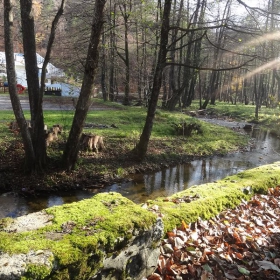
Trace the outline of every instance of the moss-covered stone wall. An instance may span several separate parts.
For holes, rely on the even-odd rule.
[[[207,219],[217,214],[224,209],[238,205],[242,199],[247,200],[255,193],[266,193],[269,188],[280,184],[280,162],[249,170],[216,182],[195,186],[167,198],[160,198],[148,202],[142,207],[116,193],[99,194],[90,199],[70,204],[49,208],[43,211],[14,219],[7,218],[0,220],[0,280],[11,279],[94,279],[140,279],[152,272],[156,264],[159,253],[159,243],[164,232],[172,229],[184,222],[188,223],[199,219]]]
[[[148,252],[151,256],[154,250],[158,250],[157,246],[163,234],[162,222],[152,213],[145,210],[138,205],[116,193],[108,193],[106,194],[99,194],[92,198],[75,203],[50,208],[40,212],[20,217],[14,220],[9,218],[0,220],[0,279],[69,279],[89,279],[104,269],[104,260],[118,256],[122,250],[132,248],[137,241],[140,258],[146,255],[142,252]],[[126,272],[127,270],[137,278],[142,276],[142,266],[136,271],[128,265],[137,257],[133,251],[125,258],[119,259],[118,267],[109,266],[105,273],[119,275],[117,279],[127,279]],[[159,252],[155,252],[153,268]],[[142,239],[139,242],[139,235]]]

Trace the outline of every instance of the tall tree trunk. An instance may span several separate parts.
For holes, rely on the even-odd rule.
[[[258,120],[259,116],[259,94],[257,86],[257,78],[255,74],[254,79],[254,89],[255,95],[254,93],[255,97],[255,119]]]
[[[106,83],[106,74],[107,70],[106,59],[105,37],[105,33],[103,33],[102,36],[102,52],[101,56],[102,60],[101,75],[101,79],[100,83],[101,83],[102,96],[104,101],[108,101],[108,97]]]
[[[115,76],[115,50],[116,46],[115,41],[115,28],[116,22],[115,24],[116,18],[116,4],[111,3],[114,1],[110,0],[109,5],[109,26],[110,30],[109,39],[109,49],[110,47],[109,54],[109,58],[110,56],[109,63],[109,100],[114,102],[115,98],[115,82],[114,84]]]
[[[151,67],[150,71],[145,70],[145,81],[146,79],[145,85],[146,83],[144,95],[145,106],[148,107],[149,105],[151,93],[155,74],[155,70],[157,65],[157,60],[160,42],[160,33],[158,28],[156,28],[155,33],[155,42],[151,49],[152,54],[153,52]],[[156,15],[155,20],[156,23],[159,27],[160,21],[161,19],[162,21],[162,13],[163,15],[162,8],[162,4],[161,0],[158,0],[157,3]],[[144,69],[148,68],[147,67],[147,59],[145,59],[144,65]],[[148,52],[147,48],[145,43],[145,56]],[[146,42],[147,38],[145,38]]]
[[[35,165],[35,155],[32,143],[30,132],[27,125],[17,92],[16,83],[15,63],[14,59],[13,28],[13,3],[9,0],[4,0],[4,18],[5,40],[5,44],[6,66],[7,74],[9,90],[12,105],[16,120],[19,126],[21,135],[22,136],[25,153],[25,171],[29,172],[33,170]]]
[[[84,73],[83,81],[79,98],[77,104],[75,113],[71,129],[66,145],[63,156],[63,162],[67,170],[73,170],[75,166],[78,157],[79,147],[79,143],[83,128],[86,118],[90,104],[90,98],[91,94],[94,84],[94,79],[97,71],[99,54],[98,53],[98,47],[100,40],[102,28],[104,23],[103,14],[104,7],[106,0],[96,0],[90,39]]]
[[[135,24],[135,28],[136,46],[136,59],[138,68],[137,71],[137,88],[138,98],[141,103],[142,97],[142,81],[143,73],[142,75],[143,63],[143,54],[140,59],[140,52],[141,48],[140,48],[138,36],[139,28],[138,20],[136,20]],[[141,12],[142,14],[142,5],[140,5]]]
[[[160,46],[158,55],[158,59],[155,71],[152,90],[151,94],[151,98],[149,103],[147,115],[144,127],[138,144],[136,145],[135,150],[138,159],[142,160],[145,156],[147,152],[148,145],[150,138],[153,126],[154,119],[159,95],[162,82],[162,74],[166,63],[167,51],[168,37],[170,26],[169,20],[172,0],[165,0],[161,27]]]
[[[44,127],[44,122],[42,104],[42,97],[39,90],[39,76],[37,64],[36,48],[35,33],[34,24],[34,20],[32,8],[32,0],[20,0],[23,42],[25,61],[25,65],[28,88],[28,92],[30,104],[31,119],[32,133],[32,138],[33,146],[35,153],[36,163],[35,167],[37,171],[43,170],[46,164],[46,157],[47,159],[46,149]]]
[[[129,105],[130,103],[129,99],[130,89],[130,60],[129,53],[128,34],[128,21],[132,7],[130,1],[129,3],[129,11],[127,11],[127,4],[125,3],[121,5],[119,5],[120,10],[124,20],[124,55],[118,52],[118,54],[123,61],[125,65],[125,73],[124,92],[124,96],[123,105]]]
[[[125,90],[123,104],[125,105],[129,105],[130,103],[129,99],[130,89],[130,61],[129,56],[128,39],[128,16],[126,16],[125,19],[125,62],[126,66],[125,71]]]
[[[249,101],[247,93],[248,89],[247,91],[248,84],[248,80],[246,77],[243,82],[243,92],[244,100],[244,104],[247,105],[249,104]]]

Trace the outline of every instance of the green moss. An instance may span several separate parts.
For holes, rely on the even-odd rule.
[[[242,199],[247,200],[251,198],[254,193],[267,193],[267,189],[270,187],[274,187],[280,183],[280,162],[263,166],[249,170],[213,183],[204,184],[199,186],[194,186],[182,192],[175,194],[169,199],[163,198],[159,198],[153,201],[149,201],[149,205],[158,205],[164,216],[164,226],[167,231],[173,229],[181,224],[183,219],[187,223],[194,222],[199,218],[208,219],[214,216],[226,208],[232,208],[240,204]],[[175,203],[172,201],[178,201],[178,198],[192,197],[196,195],[200,196],[198,199],[194,198],[190,203]]]
[[[7,252],[11,254],[20,253],[26,253],[32,250],[50,250],[53,254],[59,269],[68,266],[72,279],[88,279],[89,276],[94,274],[102,265],[102,261],[107,251],[115,251],[119,244],[119,240],[129,241],[128,237],[131,237],[134,230],[144,231],[149,228],[155,223],[156,217],[155,215],[143,209],[138,205],[116,193],[104,194],[97,195],[91,199],[84,200],[79,202],[50,208],[45,211],[53,217],[52,224],[39,229],[28,232],[16,232],[10,233],[0,230],[0,251]],[[48,268],[44,269],[40,266],[36,265],[30,265],[24,279],[44,279],[39,276],[49,273]],[[57,272],[51,279],[58,279]]]
[[[13,219],[8,217],[9,218],[4,218],[0,220],[0,230],[6,227],[10,224],[12,223]]]
[[[26,273],[25,274],[23,278],[22,276],[22,280],[32,279],[41,280],[45,279],[50,273],[51,272],[51,268],[47,268],[46,266],[42,265],[29,264],[27,267]]]

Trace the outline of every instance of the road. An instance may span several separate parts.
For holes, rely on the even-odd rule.
[[[44,96],[43,103],[43,110],[55,110],[66,111],[74,110],[75,108],[73,103],[73,99],[72,97],[58,96]],[[0,94],[0,111],[3,110],[12,110],[12,106],[9,95]],[[119,108],[113,106],[109,106],[103,103],[98,103],[94,101],[94,98],[90,107],[90,110],[115,110]],[[23,110],[30,110],[28,96],[24,95],[19,95],[20,100],[22,107]],[[75,104],[76,103],[77,99],[74,96],[75,100]]]
[[[72,98],[70,97],[44,97],[43,108],[45,110],[74,110]],[[8,95],[4,95],[0,94],[0,110],[12,110],[12,106],[10,98]],[[30,110],[28,96],[19,96],[23,111],[24,110]]]

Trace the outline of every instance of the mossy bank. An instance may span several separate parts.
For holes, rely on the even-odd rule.
[[[156,205],[158,209],[157,211],[163,215],[164,226],[166,231],[171,230],[182,223],[182,220],[187,223],[193,222],[200,218],[206,220],[221,212],[224,208],[232,208],[240,204],[241,200],[249,200],[255,193],[259,193],[263,194],[267,193],[268,188],[274,187],[280,184],[280,162],[275,162],[277,163],[265,165],[239,173],[235,175],[229,176],[221,180],[210,183],[194,186],[181,192],[177,193],[170,197],[166,198],[159,198],[155,200],[147,202],[150,208],[152,208]]]
[[[165,232],[173,229],[184,221],[187,223],[195,221],[199,218],[208,219],[226,208],[238,205],[242,199],[247,200],[255,193],[266,193],[269,187],[274,187],[280,183],[280,161],[276,163],[255,168],[224,179],[216,182],[193,187],[167,198],[159,198],[153,201],[149,201],[141,206],[136,204],[116,193],[99,194],[92,198],[80,202],[53,207],[41,212],[35,213],[15,219],[0,219],[0,279],[133,279],[140,279],[152,271],[159,253],[158,246],[163,233],[163,227],[160,219],[156,216],[162,216]]]

